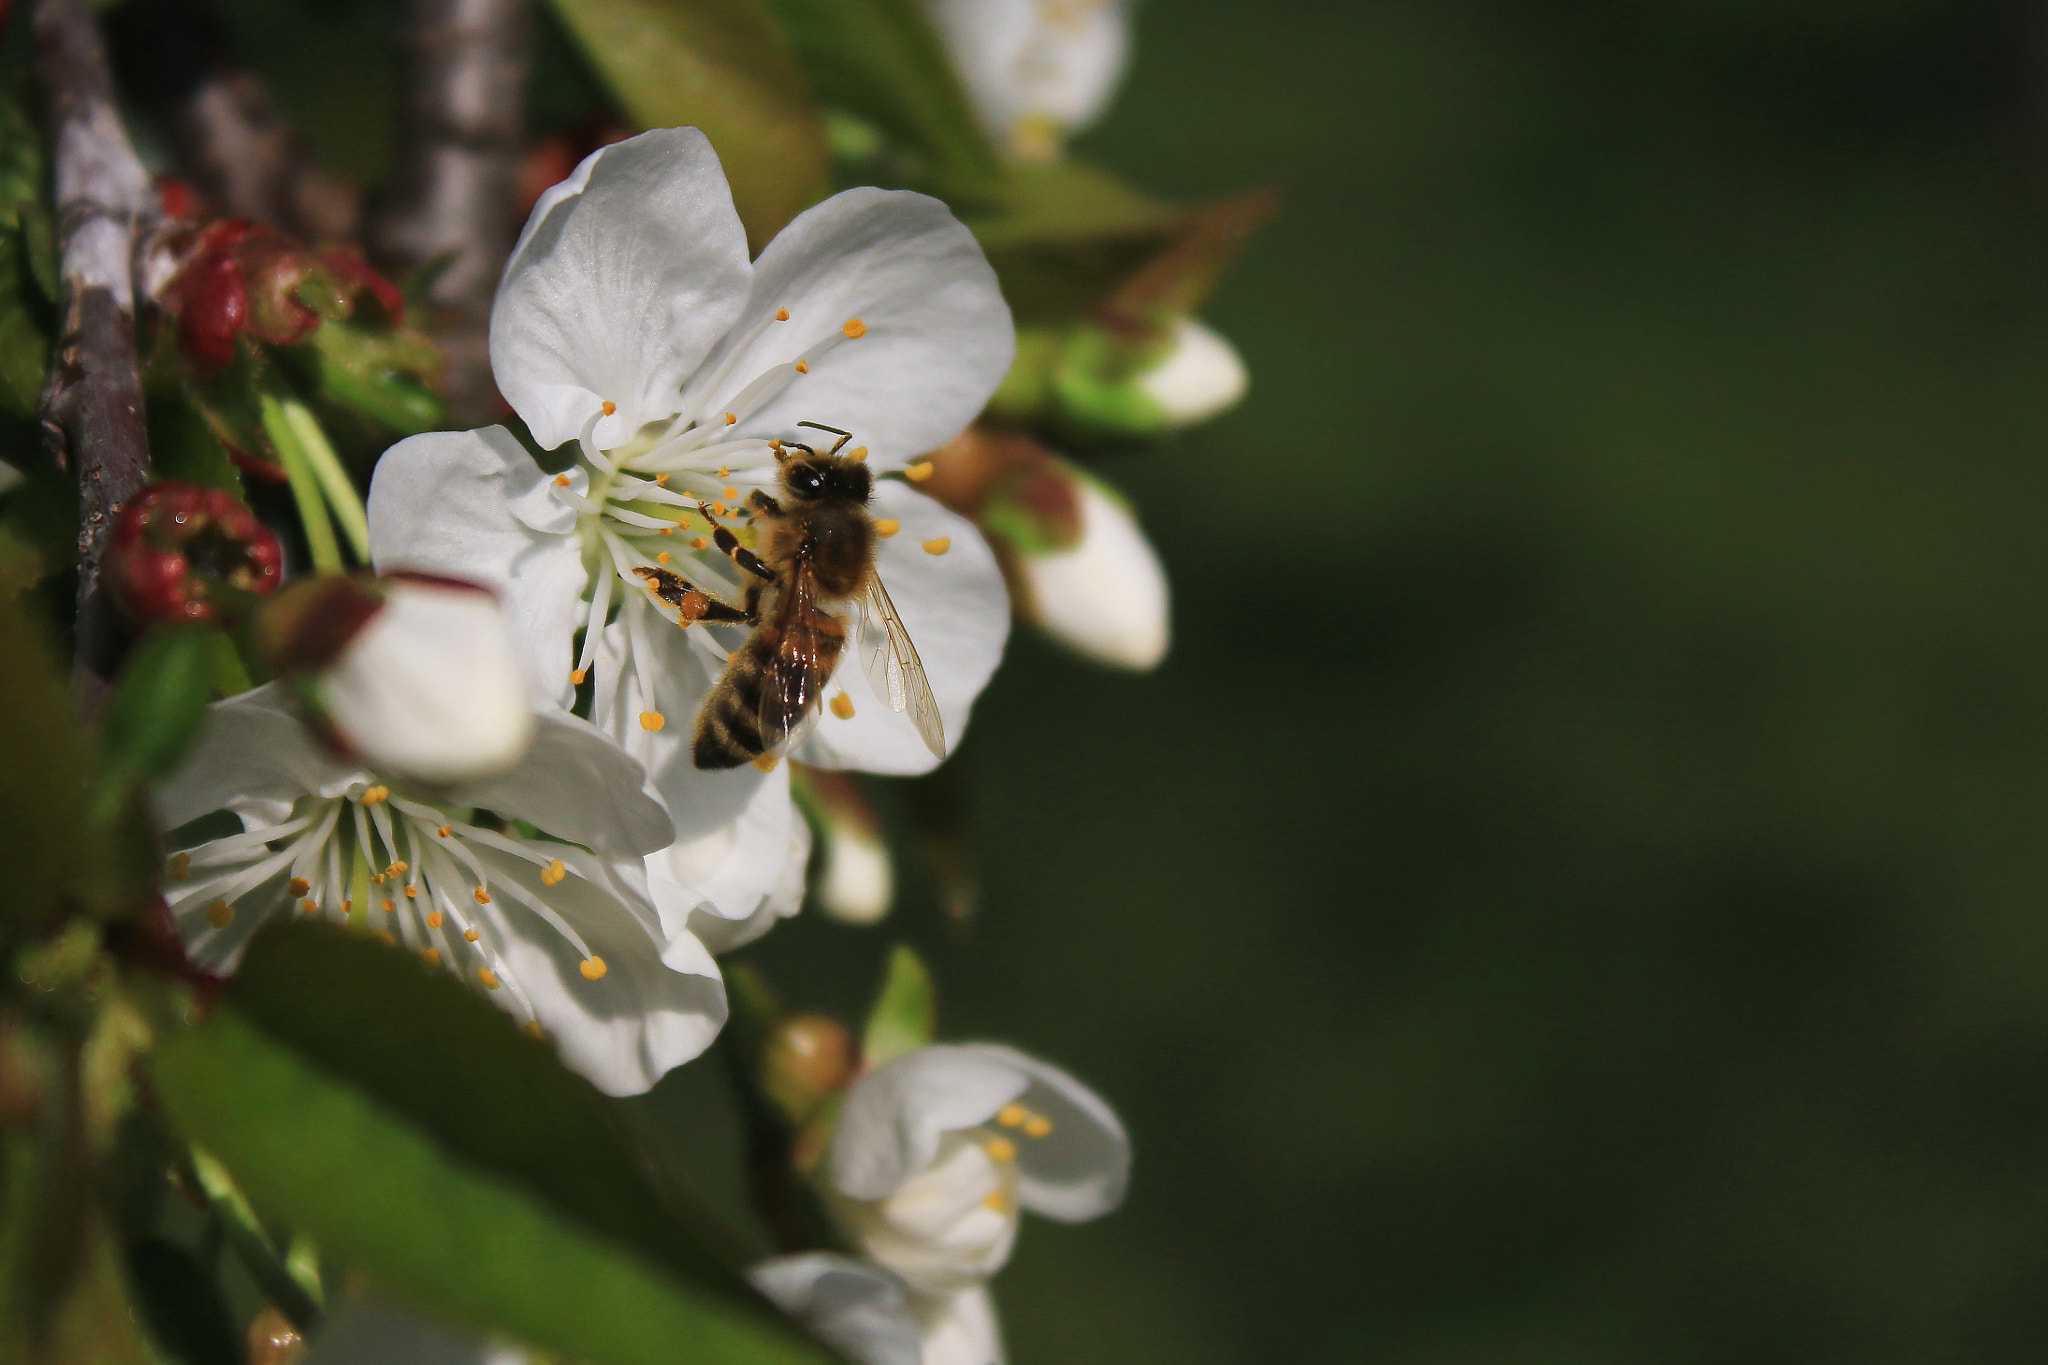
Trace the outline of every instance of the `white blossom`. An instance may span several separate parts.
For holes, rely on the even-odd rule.
[[[665,934],[644,890],[640,857],[669,839],[669,820],[660,803],[643,791],[640,766],[587,723],[560,713],[538,716],[533,741],[518,765],[496,778],[425,797],[318,744],[280,683],[215,702],[192,757],[156,793],[161,824],[173,831],[215,811],[232,812],[242,832],[179,845],[168,859],[166,892],[173,918],[196,966],[231,972],[254,933],[272,917],[301,916],[353,922],[468,980],[534,1032],[552,1038],[564,1061],[609,1094],[636,1094],[710,1044],[727,1015],[722,981],[709,953],[687,933]],[[528,822],[553,838],[530,838],[470,821],[470,807]]]
[[[1061,644],[1101,663],[1139,671],[1156,667],[1168,650],[1170,630],[1169,589],[1164,569],[1126,501],[1101,482],[1069,466],[1079,534],[1072,544],[1017,551],[1013,562],[1020,581],[1019,610]]]
[[[1117,1206],[1127,1185],[1130,1151],[1123,1128],[1104,1101],[1061,1070],[998,1044],[930,1045],[895,1058],[856,1081],[845,1096],[826,1155],[823,1175],[834,1215],[861,1253],[907,1282],[926,1332],[925,1365],[987,1365],[1002,1355],[986,1281],[1009,1259],[1022,1209],[1065,1222],[1086,1221]]]
[[[1134,378],[1135,387],[1155,406],[1166,428],[1179,428],[1200,424],[1226,411],[1242,399],[1249,385],[1249,375],[1239,354],[1225,337],[1192,317],[1177,318],[1161,357]]]
[[[992,271],[971,236],[938,201],[907,192],[850,189],[801,214],[751,262],[720,166],[697,130],[667,128],[600,149],[540,199],[504,272],[491,322],[492,364],[500,389],[544,449],[575,442],[573,466],[550,477],[503,428],[414,436],[382,457],[369,496],[372,551],[378,564],[484,579],[503,597],[539,696],[564,707],[588,685],[594,722],[646,765],[675,822],[673,843],[648,861],[649,885],[666,922],[680,931],[692,912],[750,924],[789,883],[790,860],[807,850],[788,792],[787,765],[708,773],[692,766],[689,739],[693,717],[744,629],[679,622],[634,568],[658,565],[737,605],[737,572],[709,539],[712,517],[749,542],[745,496],[777,479],[770,439],[803,440],[805,420],[850,431],[878,477],[907,469],[975,417],[1008,368],[1015,338]],[[948,736],[957,737],[1005,642],[1008,604],[993,555],[972,525],[895,478],[879,478],[871,507],[883,533],[876,564],[924,661]],[[916,773],[934,762],[907,718],[878,702],[843,660],[820,721],[789,755],[817,766]]]
[[[1129,58],[1130,0],[925,0],[970,100],[989,135],[1005,153],[1028,161],[1056,158],[1066,136],[1094,121],[1105,109]]]
[[[754,1286],[811,1333],[858,1365],[922,1365],[923,1327],[906,1288],[895,1277],[854,1259],[830,1253],[816,1252],[777,1257],[757,1263],[747,1273]]]

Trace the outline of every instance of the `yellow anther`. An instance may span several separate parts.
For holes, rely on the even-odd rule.
[[[601,404],[602,413],[606,416],[610,416],[616,413],[616,404],[610,400],[604,400]]]
[[[438,837],[447,838],[451,836],[452,832],[452,827],[445,823],[437,827],[435,832]]]
[[[558,858],[552,860],[540,870],[539,876],[544,885],[551,886],[559,884],[566,877],[566,868],[563,860]]]
[[[397,947],[397,938],[388,930],[379,928],[373,931],[374,936],[386,946]]]
[[[830,700],[829,707],[833,714],[841,719],[851,719],[855,713],[855,707],[849,695],[843,689]]]
[[[658,564],[665,564],[671,562],[671,556],[669,552],[664,551],[657,553],[656,558]]]
[[[867,458],[868,449],[865,445],[853,447],[845,453],[845,458],[855,461],[863,461]]]
[[[935,470],[930,460],[920,460],[907,467],[904,472],[907,478],[913,481],[921,482],[930,478]]]
[[[726,464],[721,464],[716,472],[716,478],[722,482],[726,480],[730,477],[729,468]]]
[[[317,904],[313,899],[307,898],[300,902],[300,910],[304,913],[311,913],[318,909]]]
[[[385,896],[380,903],[382,909],[387,912],[395,912],[396,907],[394,899]]]
[[[167,874],[174,880],[183,880],[189,875],[190,867],[190,858],[188,853],[183,852],[174,853],[167,861]]]
[[[985,1207],[1000,1214],[1007,1214],[1010,1210],[1010,1199],[1002,1189],[992,1190],[982,1198],[981,1204]]]
[[[429,946],[420,950],[419,955],[423,963],[430,967],[438,967],[440,963],[440,955],[437,947]]]
[[[709,505],[709,512],[715,516],[722,516],[727,515],[727,506],[721,501],[715,501]]]
[[[848,319],[842,326],[842,332],[848,339],[857,339],[863,336],[867,329],[863,321],[857,317]]]
[[[785,321],[789,320],[790,314],[786,308],[778,308],[775,314],[775,321]]]
[[[730,499],[737,499],[739,496],[739,490],[735,487],[728,486],[722,489],[722,493],[725,498]]]
[[[580,686],[584,682],[587,675],[587,671],[580,667],[571,671],[569,675],[572,684]]]
[[[805,359],[800,358],[794,362],[794,368],[798,374],[808,374],[808,365]]]
[[[1052,1131],[1053,1125],[1050,1119],[1043,1115],[1031,1114],[1024,1122],[1022,1126],[1025,1136],[1033,1138],[1043,1138]]]
[[[567,472],[556,474],[553,481],[557,487],[567,487],[571,482]]]
[[[340,908],[343,914],[348,914],[352,909],[352,900],[345,898],[340,901]]]
[[[891,537],[900,530],[900,523],[894,518],[877,518],[874,523],[874,528],[877,535],[884,538]]]
[[[1008,1127],[1021,1127],[1030,1113],[1023,1105],[1013,1102],[1001,1107],[996,1116],[996,1122]]]
[[[478,904],[483,905],[491,903],[491,897],[484,885],[479,885],[473,888],[472,896]]]
[[[545,1039],[544,1031],[536,1019],[528,1019],[523,1026],[523,1030],[528,1036],[537,1040]]]
[[[764,753],[755,757],[752,761],[752,766],[758,770],[765,773],[773,771],[778,761],[776,756]]]
[[[462,935],[465,941],[473,943],[477,941],[479,937],[479,931],[473,927],[469,927],[462,930]]]
[[[675,534],[676,527],[672,525],[659,528],[658,534],[665,536],[671,536]]]
[[[445,920],[440,910],[433,910],[424,919],[429,928],[439,928]]]
[[[226,927],[234,918],[235,910],[225,899],[217,898],[209,906],[206,912],[206,919],[213,928],[218,929]]]
[[[373,885],[382,885],[386,879],[385,874],[379,873],[374,873],[369,876],[368,881]]]
[[[784,448],[784,443],[781,438],[771,438],[768,443],[772,451],[780,453]]]
[[[409,870],[409,863],[403,860],[396,860],[386,866],[385,875],[392,877],[398,876]]]
[[[586,980],[596,981],[605,976],[608,969],[604,961],[600,956],[594,954],[579,964],[579,971]]]
[[[360,804],[367,806],[376,804],[388,799],[390,793],[388,787],[382,784],[376,784],[366,788],[359,799]]]
[[[405,896],[409,898],[416,898],[417,894],[417,887],[413,885],[409,884],[403,888]]]
[[[639,722],[645,730],[652,732],[661,730],[665,724],[665,716],[657,710],[644,710],[639,715]]]
[[[478,967],[476,971],[477,978],[484,987],[493,990],[498,989],[501,983],[499,978],[489,967]]]
[[[296,876],[290,879],[287,887],[289,895],[296,898],[305,896],[310,889],[310,883],[307,878]]]
[[[707,538],[701,537],[694,537],[689,543],[691,549],[700,551],[708,548],[710,542]]]
[[[922,542],[922,548],[929,554],[936,556],[946,553],[951,544],[950,537],[940,536]]]
[[[984,1145],[987,1155],[993,1160],[999,1162],[1015,1161],[1017,1153],[1014,1143],[1003,1137],[994,1137],[987,1140]]]
[[[737,418],[735,413],[729,411],[724,414],[725,424],[729,426],[736,424]]]

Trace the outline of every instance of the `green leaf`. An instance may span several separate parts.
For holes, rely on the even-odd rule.
[[[229,1005],[158,1052],[151,1070],[175,1120],[231,1166],[257,1205],[318,1237],[325,1246],[412,1300],[595,1365],[664,1365],[684,1359],[709,1365],[817,1364],[829,1358],[737,1293],[676,1278],[616,1241],[598,1236],[496,1171],[480,1167],[327,1068],[317,1065]],[[358,1000],[354,1004],[415,1029],[410,1069],[480,1102],[490,1096],[489,1081],[471,1073],[469,1054],[386,1001]],[[327,996],[337,985],[322,972],[317,991],[299,987],[305,996]],[[532,1105],[541,1127],[540,1097],[515,1094],[509,1098]]]
[[[824,127],[795,55],[763,0],[554,0],[557,13],[630,116],[645,128],[691,124],[703,130],[719,154],[738,210],[756,251],[796,214],[827,192]]]
[[[59,680],[56,663],[41,632],[32,627],[19,600],[0,600],[0,750],[16,780],[0,785],[0,834],[9,850],[5,893],[0,895],[0,930],[30,935],[44,931],[69,911],[103,909],[114,897],[102,838],[88,819],[88,760],[79,724]]]
[[[440,401],[421,377],[437,369],[441,359],[429,340],[410,329],[374,329],[344,321],[325,323],[312,333],[308,343],[317,359],[316,384],[322,396],[401,434],[412,434],[439,426],[445,415]]]
[[[106,708],[102,738],[106,759],[102,774],[101,801],[116,800],[125,783],[163,776],[176,766],[197,734],[213,692],[212,630],[202,624],[160,626],[148,632],[128,655]]]
[[[242,1365],[243,1353],[218,1285],[190,1253],[166,1240],[151,1238],[129,1247],[128,1267],[135,1294],[154,1339],[178,1365]]]
[[[932,1042],[936,1025],[936,998],[933,980],[915,950],[899,943],[892,951],[885,980],[865,1023],[862,1041],[862,1064],[871,1068]]]
[[[998,160],[969,105],[941,41],[917,0],[768,0],[788,32],[819,96],[867,119],[927,158],[932,179],[952,193],[975,193],[986,189],[998,177]]]
[[[1094,313],[1133,272],[1168,243],[1186,211],[1142,193],[1104,170],[1069,159],[1058,163],[1013,165],[993,198],[980,206],[964,206],[962,216],[988,254],[1020,325],[1065,321]]]

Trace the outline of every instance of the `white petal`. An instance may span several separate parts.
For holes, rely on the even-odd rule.
[[[999,663],[1010,626],[1008,599],[993,552],[973,524],[894,479],[878,482],[872,506],[876,517],[898,520],[900,530],[880,542],[876,569],[900,614],[927,673],[945,725],[949,748],[957,747],[966,730],[970,708]],[[938,762],[924,746],[907,715],[890,711],[869,686],[858,659],[859,640],[853,639],[824,695],[829,698],[844,690],[854,706],[850,720],[827,711],[793,755],[814,766],[899,774],[926,772]],[[925,548],[944,541],[942,554]]]
[[[498,604],[490,592],[441,582],[401,581],[387,585],[383,603],[331,666],[308,682],[321,711],[352,751],[379,773],[433,783],[464,781],[503,773],[519,761],[534,733],[526,680]]]
[[[848,1091],[832,1138],[827,1167],[832,1186],[850,1199],[870,1201],[887,1197],[931,1164],[945,1135],[982,1124],[1027,1088],[1031,1080],[1022,1070],[983,1048],[933,1044],[901,1055],[862,1077]]]
[[[288,803],[310,793],[333,796],[364,776],[361,766],[331,756],[315,744],[286,685],[273,683],[212,703],[194,748],[179,769],[156,788],[155,803],[162,826],[170,830],[213,811],[241,806],[253,800]]]
[[[1005,1355],[998,1320],[989,1290],[983,1285],[944,1296],[915,1296],[913,1303],[923,1323],[925,1335],[920,1365],[1004,1365]]]
[[[870,925],[885,917],[893,901],[894,879],[889,845],[875,833],[845,820],[828,820],[823,829],[823,858],[818,887],[819,908],[831,918],[844,923]]]
[[[1183,318],[1177,323],[1168,351],[1158,363],[1135,378],[1135,385],[1157,405],[1170,426],[1192,426],[1214,417],[1239,402],[1248,388],[1248,373],[1238,353],[1224,337],[1193,318]]]
[[[596,151],[538,201],[501,280],[490,323],[490,354],[499,388],[545,449],[570,441],[604,400],[618,408],[596,428],[598,445],[609,449],[650,421],[673,414],[682,385],[724,333],[746,298],[749,267],[744,234],[719,163],[707,139],[695,128],[658,129]]]
[[[978,243],[941,202],[916,193],[863,188],[844,191],[801,214],[769,244],[756,265],[751,295],[727,342],[691,384],[684,410],[715,416],[742,387],[771,368],[806,357],[810,369],[736,432],[815,441],[819,433],[798,431],[796,422],[811,421],[850,431],[878,469],[896,468],[951,438],[972,421],[1007,372],[1015,348],[1010,312]],[[857,318],[867,329],[858,339],[844,340],[842,327]],[[778,309],[788,309],[788,322],[769,322]]]
[[[587,576],[576,537],[574,513],[548,495],[549,479],[508,431],[495,426],[470,432],[435,432],[412,437],[384,452],[371,482],[368,511],[373,562],[380,572],[414,570],[466,579],[489,587],[498,595],[536,698],[561,705],[570,695],[571,644]]]
[[[663,848],[673,836],[668,811],[647,790],[643,768],[593,725],[565,712],[551,711],[536,716],[534,739],[518,767],[491,781],[463,785],[461,801],[525,820],[546,832],[614,856],[638,856]]]
[[[819,1339],[860,1365],[919,1365],[923,1331],[900,1282],[879,1269],[845,1256],[815,1252],[769,1259],[750,1267],[748,1277],[754,1286]]]
[[[958,1050],[978,1055],[990,1065],[1006,1067],[1029,1083],[1015,1098],[1031,1113],[1050,1121],[1050,1129],[1035,1137],[1029,1127],[1016,1131],[1019,1200],[1024,1208],[1062,1222],[1082,1222],[1115,1208],[1127,1188],[1131,1154],[1129,1140],[1119,1120],[1102,1099],[1059,1068],[1000,1044],[969,1044]]]
[[[1025,586],[1020,610],[1055,639],[1085,656],[1113,666],[1138,670],[1151,669],[1163,659],[1169,643],[1168,585],[1163,568],[1126,503],[1083,474],[1075,479],[1079,506],[1080,540],[1070,547],[1041,554],[1017,554],[1016,561]]]
[[[698,906],[688,917],[691,934],[713,953],[722,955],[757,940],[782,919],[795,915],[803,903],[806,867],[812,839],[807,823],[799,818],[791,821],[791,845],[783,865],[782,880],[773,887],[751,914],[739,920],[714,913],[707,904]]]
[[[563,844],[558,855],[574,873],[553,886],[544,886],[534,865],[495,850],[473,847],[497,881],[514,881],[569,922],[606,966],[600,980],[586,979],[575,947],[505,890],[472,912],[498,927],[504,967],[529,1000],[542,1027],[554,1041],[565,1062],[610,1096],[643,1093],[670,1069],[699,1055],[713,1041],[728,1012],[723,985],[708,957],[678,959],[696,971],[678,971],[663,961],[667,944],[649,907],[631,907],[604,885],[609,879],[592,856]],[[489,994],[506,1009],[514,1008],[503,986]]]

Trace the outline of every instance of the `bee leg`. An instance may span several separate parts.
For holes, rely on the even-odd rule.
[[[719,550],[733,560],[739,567],[764,581],[774,581],[776,573],[751,551],[739,545],[737,539],[727,527],[714,524],[714,542]]]
[[[779,515],[782,511],[778,501],[764,491],[757,489],[749,493],[748,503],[758,513],[768,515]]]

